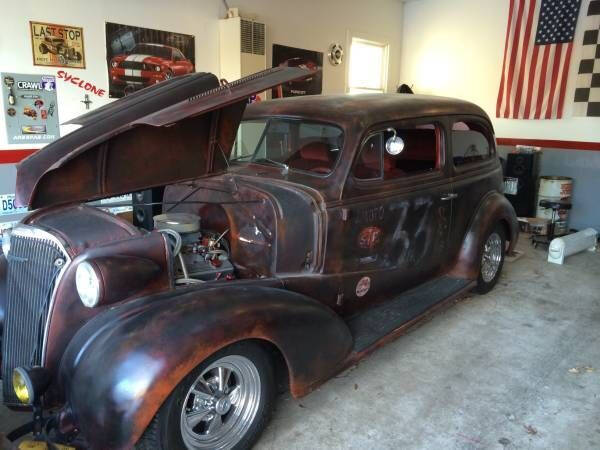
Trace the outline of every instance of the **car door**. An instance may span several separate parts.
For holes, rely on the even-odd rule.
[[[442,121],[428,119],[395,123],[373,128],[366,136],[356,156],[343,193],[344,238],[346,242],[342,254],[343,291],[346,304],[345,311],[351,314],[379,298],[402,292],[435,276],[443,269],[448,261],[448,241],[452,212],[452,188],[445,162],[445,135]],[[390,147],[390,139],[397,137],[395,149]]]
[[[452,172],[454,203],[455,211],[451,228],[450,253],[454,255],[458,254],[472,217],[475,213],[483,197],[488,193],[495,190],[501,184],[502,176],[501,166],[496,151],[491,125],[484,119],[474,116],[457,116],[450,119],[447,127],[450,132],[451,155],[448,165]]]

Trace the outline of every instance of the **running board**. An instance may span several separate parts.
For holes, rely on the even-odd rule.
[[[469,280],[459,279],[443,276],[425,283],[403,293],[398,296],[348,319],[347,323],[354,338],[353,354],[361,353],[373,346],[385,337],[417,318],[424,315],[437,304],[454,296],[466,290],[473,283]]]

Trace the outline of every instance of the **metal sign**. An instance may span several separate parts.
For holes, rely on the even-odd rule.
[[[38,75],[7,73],[1,73],[3,104],[8,142],[10,144],[37,143],[50,143],[59,137],[59,124],[56,89],[56,78],[51,75]]]

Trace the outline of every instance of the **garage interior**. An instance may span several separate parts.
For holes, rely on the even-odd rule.
[[[495,153],[501,160],[503,195],[514,209],[520,231],[516,247],[506,257],[498,283],[488,294],[466,293],[402,332],[367,357],[334,376],[305,397],[295,398],[285,390],[277,395],[272,418],[252,449],[391,448],[440,449],[600,448],[600,245],[600,208],[597,201],[600,181],[600,0],[374,0],[369,2],[264,0],[173,0],[169,2],[108,0],[85,5],[59,0],[49,3],[26,0],[3,7],[0,55],[3,89],[0,129],[0,232],[7,235],[30,213],[17,202],[17,166],[29,156],[42,153],[45,146],[79,128],[65,123],[150,86],[134,80],[140,71],[126,64],[141,63],[140,54],[155,50],[138,42],[181,48],[167,70],[162,62],[142,62],[166,80],[195,72],[209,72],[229,82],[272,67],[297,67],[317,72],[304,84],[283,83],[253,95],[249,102],[266,102],[274,98],[316,95],[420,95],[450,97],[471,102],[484,109],[494,127]],[[162,211],[152,205],[143,219],[136,215],[142,201],[130,192],[107,199],[93,198],[93,203],[140,226]],[[31,433],[12,443],[6,439],[10,432],[32,420],[30,411],[18,411],[0,404],[0,448],[14,448]],[[51,41],[38,33],[49,28],[66,30],[66,50],[53,50]],[[555,23],[559,29],[547,42],[549,56],[544,57],[543,28]],[[35,89],[19,80],[36,81],[52,78],[52,87]],[[567,10],[550,24],[543,17],[555,9]],[[142,202],[163,204],[148,188]],[[529,52],[518,34],[532,36]],[[28,125],[45,128],[39,133],[23,131]],[[538,75],[534,60],[548,72]],[[9,316],[1,307],[0,324]]]

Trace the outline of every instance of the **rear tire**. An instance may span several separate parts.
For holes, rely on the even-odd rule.
[[[490,291],[496,284],[500,276],[503,266],[505,256],[506,242],[505,231],[499,223],[486,237],[482,244],[480,254],[481,256],[479,273],[475,290],[480,294],[484,294]]]
[[[136,445],[137,450],[208,449],[249,449],[256,442],[269,420],[273,409],[276,389],[273,367],[268,355],[259,344],[252,342],[241,342],[230,346],[218,352],[200,364],[181,381],[164,403]]]

